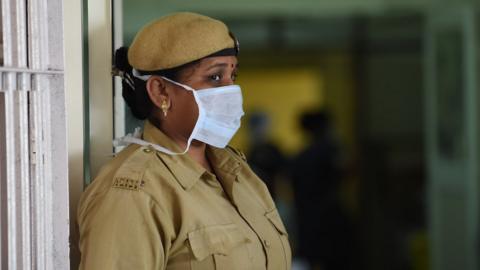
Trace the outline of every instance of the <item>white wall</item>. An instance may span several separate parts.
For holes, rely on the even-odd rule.
[[[82,10],[81,1],[64,1],[65,57],[65,82],[67,109],[68,149],[70,208],[71,256],[71,265],[74,266],[78,260],[78,253],[77,244],[78,234],[76,228],[76,209],[80,194],[83,190],[84,182],[84,110],[83,89],[82,38]],[[77,269],[73,266],[72,269]]]
[[[113,148],[112,142],[113,138],[114,122],[113,110],[112,77],[111,73],[112,67],[112,43],[111,4],[109,0],[88,0],[88,41],[89,83],[88,87],[89,91],[90,155],[91,176],[94,177],[102,165],[112,158]]]

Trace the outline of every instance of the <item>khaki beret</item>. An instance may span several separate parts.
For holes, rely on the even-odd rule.
[[[155,71],[173,68],[205,57],[226,49],[231,48],[237,49],[238,44],[234,38],[230,33],[226,25],[222,22],[203,15],[187,12],[180,12],[162,17],[143,27],[137,34],[128,51],[128,61],[133,68],[143,71]]]

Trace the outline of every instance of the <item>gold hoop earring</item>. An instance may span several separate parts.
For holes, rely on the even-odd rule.
[[[162,105],[161,103],[161,108],[163,112],[165,118],[167,115],[167,114],[169,107],[166,100],[163,100]]]

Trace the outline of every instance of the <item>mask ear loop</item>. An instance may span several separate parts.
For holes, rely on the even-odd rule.
[[[135,77],[144,81],[146,81],[152,76],[150,75],[141,75],[139,71],[135,69],[132,69],[132,75]]]
[[[187,90],[194,92],[196,91],[195,89],[189,86],[175,81],[170,79],[163,76],[160,77],[167,81],[171,83],[181,87]]]
[[[199,110],[199,116],[196,123],[194,128],[188,140],[187,141],[187,145],[186,149],[182,152],[174,152],[162,146],[145,141],[138,137],[138,133],[137,136],[130,134],[118,139],[115,139],[113,143],[116,146],[124,145],[132,143],[144,146],[151,146],[158,151],[171,155],[183,155],[187,153],[191,145],[191,140],[192,142],[194,136],[199,128],[200,117],[204,115],[203,110],[198,104],[197,100],[198,98],[195,89],[183,84],[176,82],[165,77],[161,76],[164,79],[187,90],[192,92],[197,103]],[[134,68],[132,71],[133,76],[138,78],[146,82],[152,75],[142,75]]]
[[[198,117],[196,123],[192,132],[187,141],[187,147],[183,154],[187,152],[189,149],[191,145],[191,143],[200,128],[200,124],[204,122],[205,114],[203,107],[200,105],[199,98],[195,89],[189,86],[172,80],[163,76],[161,76],[162,78],[171,83],[181,87],[188,91],[191,91],[197,104],[198,110]]]
[[[148,142],[139,138],[136,138],[132,136],[126,136],[116,141],[116,143],[121,143],[121,145],[130,144],[132,143],[144,146],[150,146],[154,148],[155,150],[171,155],[184,155],[189,150],[188,145],[184,152],[174,152],[162,146]]]

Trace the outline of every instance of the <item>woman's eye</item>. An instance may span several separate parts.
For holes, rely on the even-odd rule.
[[[236,81],[237,77],[238,79],[238,74],[232,74],[231,76],[231,80],[234,81]]]
[[[221,80],[221,76],[219,75],[214,75],[210,76],[210,79],[214,81],[220,81]]]

